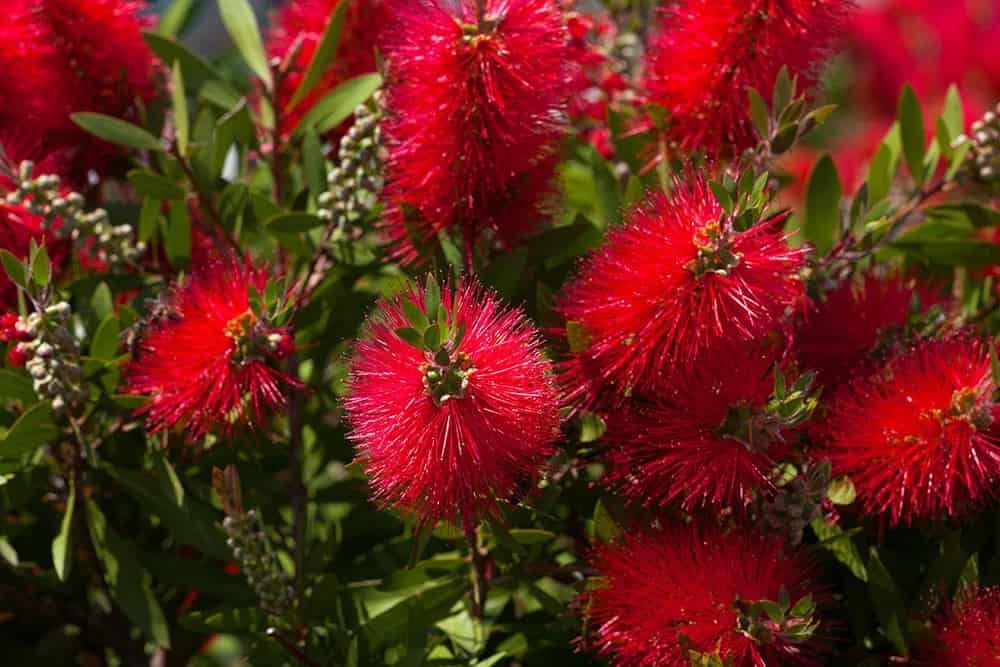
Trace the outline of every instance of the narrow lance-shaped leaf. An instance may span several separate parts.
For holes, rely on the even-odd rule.
[[[71,554],[73,516],[75,511],[76,495],[75,485],[71,484],[64,514],[60,526],[60,530],[52,544],[52,552],[54,568],[60,581],[66,581],[69,574],[72,562]]]
[[[340,1],[330,16],[322,37],[313,54],[301,83],[295,92],[288,106],[288,110],[293,109],[315,86],[320,80],[327,69],[333,63],[338,50],[345,21],[346,13],[350,3],[346,1]]]
[[[174,63],[172,70],[171,85],[171,91],[177,147],[182,155],[187,155],[190,127],[186,93],[180,61]]]
[[[254,73],[271,88],[273,83],[261,37],[256,17],[250,4],[245,0],[218,0],[218,6],[221,18],[237,49],[247,64]]]
[[[144,129],[133,124],[114,117],[96,113],[82,112],[73,114],[71,118],[75,124],[95,136],[109,142],[142,150],[163,151],[164,148],[160,140]]]
[[[818,254],[822,256],[829,252],[835,243],[841,217],[840,204],[842,193],[841,183],[832,158],[826,153],[815,165],[810,175],[807,189],[806,214],[803,226],[803,233],[806,239],[814,244]]]
[[[911,86],[907,85],[904,88],[900,98],[898,112],[903,153],[908,169],[914,181],[918,187],[922,185],[925,179],[924,166],[924,120],[919,101]]]

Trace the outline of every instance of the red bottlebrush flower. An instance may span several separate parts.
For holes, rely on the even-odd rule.
[[[384,232],[394,244],[397,257],[408,264],[418,261],[421,248],[443,229],[461,230],[469,254],[484,230],[491,230],[499,242],[509,244],[536,225],[554,171],[555,149],[562,132],[565,99],[568,93],[568,71],[565,63],[566,33],[560,13],[550,0],[485,0],[485,15],[479,21],[473,0],[391,0],[390,7],[398,23],[385,32],[389,72],[385,129],[389,153]]]
[[[416,347],[399,336],[399,329],[411,326],[403,308],[427,312],[426,294],[418,289],[409,294],[410,304],[399,299],[383,304],[380,314],[370,320],[356,348],[346,409],[361,460],[365,462],[376,500],[385,505],[396,505],[422,523],[460,519],[467,526],[479,516],[496,511],[498,499],[509,499],[537,473],[550,454],[560,426],[559,398],[537,333],[521,312],[504,307],[496,297],[474,284],[464,283],[440,306],[450,313],[451,330],[464,326],[464,337],[453,333],[436,351]]]
[[[872,376],[859,378],[844,386],[830,403],[826,427],[827,450],[836,474],[851,476],[864,511],[886,517],[891,525],[922,519],[960,515],[995,494],[994,488],[1000,477],[1000,431],[997,424],[1000,408],[992,401],[996,386],[992,377],[988,346],[972,338],[959,336],[946,339],[922,342],[891,360],[881,371]]]
[[[812,83],[818,70],[818,62],[829,47],[850,4],[847,0],[681,0],[665,6],[661,19],[662,31],[651,48],[646,63],[646,85],[649,101],[664,106],[670,115],[670,136],[685,150],[703,148],[713,155],[734,155],[758,141],[748,113],[748,87],[768,96],[783,65],[806,86]]]
[[[7,359],[9,366],[19,368],[24,367],[30,357],[29,353],[20,343],[10,348]]]
[[[289,112],[283,113],[280,118],[282,135],[287,136],[309,110],[327,94],[349,78],[376,71],[375,48],[382,28],[389,20],[382,0],[299,0],[285,4],[274,18],[274,26],[268,36],[267,50],[269,57],[284,60],[301,38],[301,45],[294,64],[284,79],[278,92],[281,106],[286,110],[300,84],[321,40],[329,18],[341,1],[349,3],[335,61],[325,71],[316,86]]]
[[[214,428],[228,435],[240,424],[252,425],[263,420],[265,410],[283,404],[283,389],[297,381],[267,364],[288,355],[290,334],[285,328],[273,328],[252,313],[247,292],[251,285],[263,293],[267,280],[266,272],[261,268],[240,266],[237,260],[231,258],[205,267],[194,273],[186,284],[177,287],[167,296],[164,306],[152,314],[126,372],[128,393],[149,395],[152,401],[140,410],[147,415],[147,426],[151,432],[180,425],[187,430],[189,440],[196,440]]]
[[[779,220],[765,221],[745,231],[735,231],[702,176],[693,176],[677,183],[670,198],[660,192],[631,213],[625,227],[610,232],[605,246],[586,261],[578,277],[566,288],[558,306],[567,321],[570,334],[578,328],[577,348],[561,372],[571,399],[591,406],[606,390],[620,395],[656,389],[674,367],[684,368],[719,342],[738,343],[759,339],[770,333],[803,292],[798,273],[805,251],[788,247],[785,234],[776,228]]]
[[[628,498],[654,506],[677,504],[686,511],[707,507],[743,510],[754,500],[754,493],[771,485],[770,474],[787,449],[782,439],[783,421],[765,411],[774,386],[775,352],[757,345],[709,354],[679,380],[660,392],[651,401],[637,401],[628,409],[617,411],[610,416],[606,440],[612,447],[611,458],[613,469],[607,480],[620,487]]]
[[[661,531],[626,535],[621,544],[598,547],[592,561],[606,581],[583,597],[590,616],[594,649],[619,667],[685,667],[692,664],[690,650],[702,654],[714,654],[735,667],[763,667],[767,665],[819,665],[827,644],[816,635],[821,628],[814,619],[815,603],[823,594],[813,582],[813,566],[802,553],[790,550],[782,539],[741,530],[725,533],[718,529],[673,525]],[[767,599],[785,607],[801,604],[781,625],[771,622],[752,604]],[[811,628],[795,639],[795,629]]]
[[[145,4],[134,0],[11,0],[10,7],[5,6],[4,24],[0,31],[0,109],[0,127],[17,127],[28,121],[51,150],[63,150],[74,153],[74,172],[82,172],[108,158],[117,149],[90,136],[74,125],[69,116],[74,112],[89,111],[130,119],[135,115],[137,98],[145,102],[155,95],[153,76],[156,70],[155,60],[142,38],[141,30],[151,25],[151,19],[144,16]]]
[[[1000,663],[1000,586],[980,590],[962,595],[955,605],[948,610],[937,626],[933,643],[929,643],[921,657],[920,663],[937,667],[994,667]]]
[[[821,382],[828,385],[839,384],[860,371],[872,371],[865,363],[878,348],[897,341],[908,321],[912,304],[919,303],[923,308],[931,305],[937,300],[932,291],[897,275],[885,279],[868,273],[860,282],[847,281],[826,294],[820,302],[809,302],[797,323],[794,339],[795,354],[802,369],[818,371]]]

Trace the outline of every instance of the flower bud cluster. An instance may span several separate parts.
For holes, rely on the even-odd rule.
[[[805,529],[812,521],[823,516],[830,482],[830,465],[815,465],[806,473],[798,475],[780,488],[774,498],[764,503],[761,518],[763,526],[772,531],[786,533],[791,544],[801,544]]]
[[[335,223],[342,229],[359,226],[363,221],[377,206],[379,196],[384,184],[384,170],[381,123],[382,115],[377,94],[374,104],[362,104],[355,110],[355,122],[341,139],[338,154],[338,165],[328,174],[328,191],[319,196],[320,216],[329,222]]]
[[[223,527],[228,536],[227,543],[246,578],[247,582],[257,595],[264,610],[277,615],[284,613],[292,604],[294,592],[288,577],[282,570],[259,517],[257,510],[250,510],[246,513],[227,516],[223,522]]]
[[[41,399],[51,401],[53,411],[60,415],[76,413],[88,399],[88,393],[81,381],[80,348],[78,341],[69,331],[70,307],[67,302],[57,302],[41,311],[32,313],[25,319],[23,327],[29,339],[16,346],[26,356],[25,368],[32,378],[34,391]]]
[[[105,209],[98,209],[88,212],[84,210],[85,200],[78,192],[65,191],[58,176],[52,175],[34,176],[34,163],[24,160],[18,169],[16,189],[6,195],[6,204],[23,206],[27,211],[42,218],[44,229],[50,231],[59,239],[70,239],[77,248],[85,250],[92,258],[114,268],[133,263],[145,252],[145,243],[135,241],[133,229],[128,225],[112,225]]]
[[[971,143],[969,162],[975,178],[984,182],[1000,181],[1000,103],[995,109],[987,112],[978,120],[973,123],[969,139]]]

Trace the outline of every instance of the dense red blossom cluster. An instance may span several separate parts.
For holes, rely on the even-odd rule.
[[[543,357],[538,333],[521,312],[503,306],[496,297],[472,282],[459,285],[452,296],[446,295],[444,304],[456,325],[464,327],[464,338],[448,352],[461,357],[466,381],[462,394],[437,403],[428,391],[428,367],[436,356],[404,340],[396,331],[408,325],[402,299],[384,302],[378,315],[371,319],[357,346],[345,408],[377,501],[399,507],[429,526],[441,519],[461,520],[466,527],[497,510],[497,499],[507,500],[528,490],[553,450],[551,446],[560,432],[559,396],[553,380],[550,363]],[[408,296],[418,308],[425,309],[425,294],[414,290]]]
[[[753,88],[765,95],[771,90],[783,65],[805,85],[811,84],[819,73],[818,64],[836,36],[849,3],[843,0],[687,0],[664,5],[661,32],[652,47],[646,63],[646,87],[649,100],[663,107],[669,113],[671,138],[684,150],[703,149],[714,155],[736,154],[758,141],[748,114],[747,89]]]
[[[756,667],[766,665],[821,665],[825,647],[821,638],[805,643],[787,641],[775,627],[772,642],[759,642],[737,628],[742,603],[766,600],[777,601],[784,593],[793,604],[808,596],[820,602],[823,590],[816,585],[814,568],[804,554],[790,549],[780,538],[769,537],[742,530],[725,533],[717,529],[673,525],[660,531],[629,533],[620,544],[597,547],[592,560],[605,579],[585,596],[593,629],[595,649],[621,667],[686,667],[693,663],[689,651],[724,656],[736,667]],[[821,627],[816,637],[825,635]]]
[[[75,125],[69,116],[77,112],[95,112],[132,120],[138,119],[139,106],[149,102],[156,94],[155,76],[158,67],[140,32],[152,25],[143,3],[133,0],[9,0],[4,6],[4,20],[0,28],[0,127],[7,129],[21,128],[49,151],[63,154],[70,175],[79,179],[90,169],[98,168],[119,150],[110,145],[96,140]]]
[[[565,288],[558,308],[572,327],[577,328],[583,339],[561,371],[571,401],[592,407],[608,396],[619,398],[632,393],[653,392],[679,368],[689,368],[715,347],[758,340],[776,330],[783,315],[803,294],[798,272],[805,258],[804,250],[790,248],[780,225],[781,217],[741,232],[734,228],[702,176],[693,174],[676,182],[671,196],[655,192],[645,204],[631,212],[625,226],[609,233],[604,247],[585,262],[577,278]]]
[[[1000,431],[997,426],[1000,410],[994,401],[997,388],[993,379],[988,346],[973,338],[958,336],[946,339],[924,341],[899,354],[873,375],[859,378],[840,390],[831,402],[825,426],[828,433],[828,453],[836,473],[849,475],[857,488],[859,501],[867,513],[885,518],[891,524],[965,514],[995,496],[1000,474]]]
[[[260,292],[264,291],[268,276],[266,271],[231,258],[206,266],[192,275],[188,281],[174,288],[160,308],[154,310],[126,371],[128,392],[149,396],[150,400],[140,411],[147,416],[147,427],[152,432],[176,426],[186,428],[188,441],[195,441],[211,431],[231,433],[235,427],[262,422],[265,410],[282,405],[285,400],[284,389],[297,382],[268,363],[288,357],[295,348],[288,330],[271,327],[250,309],[249,291],[252,286]]]
[[[997,664],[1000,659],[1000,587],[964,592],[957,603],[938,621],[935,636],[921,656],[924,664],[940,667],[986,667]]]
[[[483,16],[478,16],[474,0],[393,0],[389,3],[395,23],[385,31],[385,54],[389,64],[387,95],[388,118],[384,128],[390,151],[383,230],[394,245],[396,257],[406,263],[416,262],[440,230],[460,231],[469,257],[486,231],[505,245],[537,227],[545,195],[550,191],[557,156],[555,150],[562,135],[569,75],[566,57],[566,33],[561,14],[549,0],[485,0]]]

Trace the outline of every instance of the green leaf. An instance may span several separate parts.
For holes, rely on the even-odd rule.
[[[143,150],[164,151],[165,149],[160,140],[144,129],[133,124],[114,117],[96,113],[81,112],[70,115],[73,122],[86,131],[99,138],[112,143]]]
[[[162,204],[161,200],[147,196],[144,199],[140,211],[138,222],[138,240],[144,242],[148,242],[155,237],[160,223]]]
[[[893,178],[893,151],[887,144],[882,143],[869,166],[868,183],[871,202],[878,202],[884,199],[889,193]]]
[[[322,36],[315,50],[299,86],[295,92],[286,109],[291,110],[315,87],[334,60],[337,54],[345,21],[346,14],[349,6],[349,2],[339,2],[329,17]]]
[[[846,476],[842,476],[831,481],[827,490],[827,498],[836,505],[850,505],[856,500],[856,492],[855,487],[851,479]]]
[[[842,191],[840,180],[834,163],[829,154],[824,154],[814,166],[809,178],[807,190],[805,219],[803,225],[803,234],[805,239],[813,243],[819,256],[825,256],[834,246],[840,227],[841,215],[840,206]]]
[[[942,266],[964,266],[970,268],[979,268],[993,266],[1000,264],[1000,246],[991,242],[972,240],[946,240],[937,241],[915,242],[900,240],[894,243],[893,247],[923,261]]]
[[[143,32],[143,38],[150,49],[168,68],[172,68],[176,63],[180,63],[189,84],[196,85],[201,82],[214,81],[217,85],[226,87],[238,98],[239,94],[227,83],[222,80],[222,75],[200,56],[189,50],[181,44],[168,36],[148,31]]]
[[[170,203],[167,227],[165,237],[165,248],[168,258],[173,266],[186,269],[191,259],[191,225],[186,202],[175,202]]]
[[[716,199],[727,215],[731,215],[734,207],[733,198],[727,189],[720,183],[716,181],[710,181],[709,185]]]
[[[65,511],[60,525],[60,529],[52,544],[52,554],[54,567],[60,581],[66,581],[70,571],[72,562],[71,554],[73,518],[76,500],[76,487],[71,483]]]
[[[194,499],[183,497],[183,507],[178,505],[176,491],[169,493],[163,489],[172,486],[173,482],[165,479],[160,483],[160,477],[108,465],[103,468],[113,478],[120,488],[142,505],[145,509],[159,517],[166,528],[177,542],[196,547],[215,558],[230,561],[231,554],[225,543],[223,535],[216,525],[216,515],[214,510]]]
[[[919,101],[911,86],[907,84],[903,89],[899,102],[898,116],[903,155],[912,178],[918,187],[922,185],[925,178],[923,158],[924,154],[924,134],[925,130],[923,116]]]
[[[250,192],[248,187],[242,183],[235,182],[226,186],[221,195],[219,209],[222,220],[228,225],[235,224],[243,214],[250,201]]]
[[[32,261],[31,271],[35,284],[41,287],[46,287],[49,283],[51,279],[51,264],[46,250],[44,246],[39,246]]]
[[[941,118],[944,122],[952,139],[956,138],[964,132],[964,109],[958,89],[956,85],[952,84],[948,89]]]
[[[0,264],[1,262],[7,275],[14,284],[22,288],[26,286],[27,280],[24,262],[9,251],[5,249],[0,249]]]
[[[172,69],[171,84],[171,95],[177,144],[179,151],[182,155],[187,155],[190,132],[190,123],[187,102],[187,98],[181,66],[180,62],[175,62]]]
[[[101,321],[113,314],[114,306],[111,290],[107,283],[102,281],[96,288],[90,299],[90,304],[98,320]]]
[[[940,153],[944,158],[950,161],[953,156],[954,150],[951,145],[952,139],[946,124],[943,118],[938,118],[936,126],[936,132],[937,146]]]
[[[53,441],[60,433],[54,422],[50,402],[42,401],[27,409],[15,422],[7,432],[0,444],[0,458],[8,459],[17,458],[25,454],[33,452],[39,447]]]
[[[799,127],[797,123],[793,123],[782,127],[777,131],[770,144],[770,149],[773,154],[780,155],[784,153],[792,147],[798,135]]]
[[[440,347],[443,341],[443,337],[441,327],[436,324],[427,328],[423,337],[425,347],[430,350],[435,350]]]
[[[184,188],[167,178],[143,169],[133,169],[128,172],[127,177],[137,192],[147,197],[158,200],[183,200],[186,195]]]
[[[408,631],[417,619],[426,627],[433,624],[449,615],[452,607],[463,597],[469,586],[468,579],[446,579],[441,583],[428,588],[421,589],[373,617],[361,626],[360,633],[372,651],[385,646],[405,640]]]
[[[607,430],[607,425],[604,419],[598,414],[584,411],[581,415],[581,425],[580,442],[584,444],[599,440],[604,435]]]
[[[748,88],[749,106],[751,120],[759,136],[763,140],[768,139],[770,134],[770,113],[766,103],[758,91],[753,88]]]
[[[16,568],[19,564],[19,558],[17,552],[8,540],[6,536],[0,536],[0,558],[2,558],[11,566]]]
[[[176,37],[183,29],[192,15],[192,10],[195,5],[195,0],[173,0],[169,7],[164,11],[159,21],[158,28],[159,34],[169,37]]]
[[[282,212],[270,218],[265,221],[265,227],[270,230],[281,233],[302,233],[324,225],[323,219],[314,214],[302,212]]]
[[[433,274],[429,273],[427,277],[424,298],[425,311],[429,320],[434,321],[438,319],[438,312],[441,305],[441,293],[439,284]]]
[[[867,568],[860,552],[851,537],[852,533],[843,531],[837,524],[829,523],[823,518],[816,518],[809,524],[820,541],[817,547],[828,551],[839,562],[846,566],[858,580],[868,582]]]
[[[908,656],[908,644],[905,632],[906,625],[905,614],[905,603],[891,575],[879,557],[878,550],[874,546],[870,548],[867,570],[869,575],[869,593],[880,624],[885,632],[887,637],[901,655]]]
[[[103,360],[113,360],[118,356],[120,329],[119,320],[113,315],[109,315],[101,323],[95,332],[91,341],[90,350],[90,355],[95,358]]]
[[[591,337],[587,332],[583,324],[575,321],[568,321],[566,324],[566,332],[567,340],[571,352],[576,353],[584,352],[589,348],[591,341]]]
[[[416,304],[408,300],[404,300],[402,306],[405,314],[408,320],[415,330],[419,332],[425,331],[430,326],[429,318]]]
[[[315,128],[318,134],[322,134],[336,127],[353,114],[356,108],[367,100],[382,84],[382,76],[376,73],[371,73],[355,77],[341,84],[313,106],[311,110],[302,118],[297,127],[295,133],[299,136],[309,128]]]
[[[408,343],[422,350],[424,346],[423,339],[423,334],[412,327],[404,327],[395,329],[395,333],[402,339]]]
[[[252,8],[247,0],[217,0],[219,12],[226,29],[244,60],[253,72],[270,88],[273,84],[270,70],[261,38],[257,20]]]
[[[21,401],[25,405],[35,402],[37,399],[33,389],[31,380],[23,374],[7,369],[0,369],[0,397]]]
[[[611,543],[619,539],[622,534],[622,530],[608,510],[603,500],[598,500],[593,516],[595,536],[598,540],[604,543]]]
[[[327,190],[327,180],[326,165],[322,150],[320,138],[313,128],[309,128],[303,136],[302,147],[302,156],[303,168],[306,182],[313,196],[317,197]],[[346,6],[348,3],[341,3],[337,7]]]
[[[772,98],[772,109],[775,115],[780,115],[791,101],[794,94],[794,87],[787,67],[783,65],[776,78]]]
[[[137,564],[135,547],[120,536],[109,526],[105,517],[95,502],[87,501],[87,521],[92,543],[97,556],[101,563],[104,577],[112,595],[128,618],[141,629],[147,638],[159,647],[170,647],[168,625],[151,586],[151,576]]]
[[[509,529],[509,533],[514,540],[521,544],[528,545],[541,544],[546,543],[552,540],[556,537],[555,533],[546,530],[538,529],[516,529]]]

